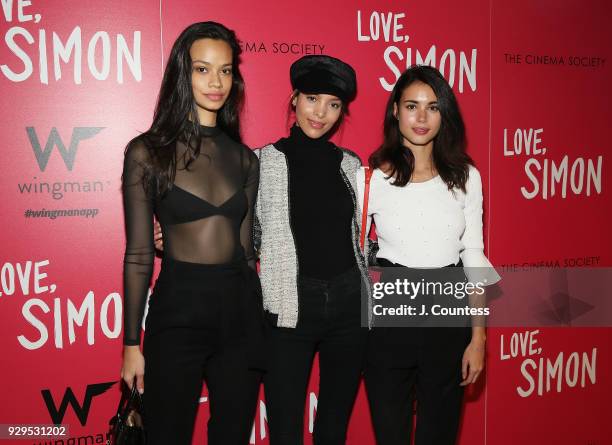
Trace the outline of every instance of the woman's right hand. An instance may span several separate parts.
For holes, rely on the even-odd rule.
[[[123,363],[121,371],[121,377],[130,389],[131,390],[135,377],[136,379],[136,386],[138,391],[142,394],[144,391],[144,357],[138,345],[133,346],[124,346],[123,357]]]
[[[158,221],[155,221],[154,228],[154,240],[155,248],[160,251],[163,251],[163,236],[162,232],[161,227]]]

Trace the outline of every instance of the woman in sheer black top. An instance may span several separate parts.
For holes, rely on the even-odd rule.
[[[189,26],[175,42],[166,68],[152,127],[147,132],[131,141],[126,150],[123,175],[123,189],[127,242],[124,265],[124,353],[122,377],[130,387],[134,381],[141,392],[146,389],[146,422],[149,444],[190,444],[203,378],[207,381],[211,416],[208,425],[208,444],[247,444],[258,392],[259,377],[253,357],[259,356],[253,345],[261,311],[257,291],[252,241],[253,208],[259,181],[259,164],[256,156],[240,142],[238,116],[244,93],[244,84],[238,68],[239,47],[233,32],[213,21]],[[152,230],[154,213],[163,228],[165,239],[164,260],[148,308],[143,356],[140,350],[140,334],[148,288],[153,269],[154,252]]]

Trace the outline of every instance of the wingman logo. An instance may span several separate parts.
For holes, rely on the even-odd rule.
[[[34,176],[29,180],[17,183],[18,190],[21,195],[40,194],[50,195],[55,201],[75,193],[102,193],[110,185],[110,181],[106,180],[85,178],[72,174],[74,169],[78,150],[81,144],[85,141],[92,138],[102,131],[105,127],[73,127],[69,141],[66,136],[62,137],[56,127],[52,127],[46,140],[35,127],[26,127],[25,129],[40,172],[39,176]],[[51,173],[46,172],[49,163],[54,151],[58,152],[68,173],[52,164]]]
[[[38,164],[41,171],[45,170],[54,147],[57,147],[67,169],[72,172],[79,143],[83,140],[90,139],[101,131],[105,127],[74,127],[72,133],[69,145],[67,149],[65,144],[56,128],[52,128],[44,148],[44,150],[34,127],[27,127],[26,130]]]
[[[62,424],[69,405],[71,406],[82,426],[86,425],[93,399],[95,397],[105,393],[109,389],[117,382],[107,382],[87,385],[83,401],[79,401],[70,386],[66,389],[59,405],[55,401],[49,389],[40,390],[51,418],[53,424]]]

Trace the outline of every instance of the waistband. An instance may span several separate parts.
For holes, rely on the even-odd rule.
[[[458,263],[439,267],[423,268],[416,268],[403,265],[398,263],[394,263],[387,259],[383,258],[377,258],[377,265],[383,267],[399,267],[416,271],[431,270],[446,268],[455,267],[464,267],[461,258]]]
[[[348,269],[341,273],[327,280],[300,275],[298,281],[299,285],[310,285],[323,287],[341,283],[354,279],[355,274],[360,278],[361,276],[359,268],[356,264]]]
[[[248,266],[245,260],[233,261],[229,263],[215,264],[204,264],[181,261],[168,257],[164,257],[161,264],[161,269],[156,282],[156,288],[160,289],[170,285],[174,290],[197,289],[204,289],[215,288],[224,283],[231,281],[240,282],[242,277],[245,276],[245,270]]]
[[[166,256],[162,260],[161,266],[163,271],[164,268],[168,269],[168,268],[181,270],[187,272],[191,271],[198,272],[214,271],[215,272],[240,270],[247,265],[245,257],[238,258],[230,262],[226,263],[213,264],[188,262],[182,261]]]

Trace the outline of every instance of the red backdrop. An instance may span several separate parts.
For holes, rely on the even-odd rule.
[[[1,212],[3,236],[0,276],[0,344],[2,351],[0,424],[69,423],[73,444],[90,435],[99,444],[116,405],[121,346],[121,276],[124,241],[120,189],[120,170],[125,142],[149,126],[166,56],[177,34],[192,21],[217,20],[236,30],[244,45],[243,70],[247,86],[247,104],[243,120],[245,142],[255,148],[285,135],[290,63],[305,54],[330,54],[348,61],[358,72],[359,93],[337,142],[366,158],[380,140],[384,103],[397,74],[412,62],[436,65],[454,86],[468,127],[469,150],[482,174],[485,193],[485,232],[488,255],[496,265],[611,266],[612,235],[604,227],[610,216],[609,170],[604,159],[610,100],[610,6],[603,1],[564,1],[438,0],[427,2],[397,1],[329,2],[316,0],[298,8],[290,2],[232,2],[140,0],[95,2],[45,0],[3,0],[0,55],[2,189],[5,194]],[[489,329],[487,375],[466,393],[460,444],[550,443],[561,444],[605,444],[612,435],[612,426],[607,420],[607,398],[612,395],[611,329],[503,329]],[[351,423],[348,444],[371,444],[373,439],[364,391],[360,391]],[[530,332],[540,349],[508,356],[513,336],[516,340]],[[252,443],[268,443],[263,399],[255,420]],[[316,398],[317,372],[314,368],[304,432],[309,444]],[[206,399],[205,389],[193,443],[205,443]],[[575,384],[571,373],[553,377],[547,391],[547,374],[561,355],[562,370],[579,368]]]

